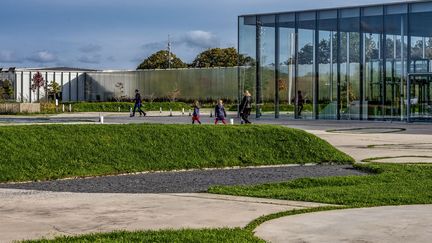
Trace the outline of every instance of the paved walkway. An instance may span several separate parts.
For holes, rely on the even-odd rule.
[[[320,204],[288,201],[225,196],[205,194],[96,194],[25,191],[10,189],[0,189],[0,242],[10,242],[15,240],[36,239],[43,237],[51,238],[60,235],[66,235],[83,234],[95,232],[109,232],[115,230],[130,230],[161,229],[237,227],[244,227],[252,220],[261,216],[281,211],[320,206]]]
[[[275,243],[281,242],[300,243],[306,242],[311,243],[317,242],[321,243],[348,242],[373,242],[404,243],[408,242],[427,243],[431,242],[432,236],[432,205],[417,205],[413,206],[385,207],[342,210],[330,211],[290,216],[266,222],[256,229],[256,235],[264,240]]]
[[[360,175],[366,175],[366,173],[354,169],[349,165],[312,165],[308,166],[292,165],[285,165],[283,166],[272,166],[252,167],[236,169],[222,169],[194,170],[174,172],[140,173],[115,176],[105,176],[81,179],[72,179],[22,183],[10,183],[4,184],[0,183],[0,188],[35,190],[46,191],[69,192],[98,193],[191,193],[206,192],[209,187],[217,185],[253,185],[258,184],[282,182],[299,178],[311,178],[333,176]]]

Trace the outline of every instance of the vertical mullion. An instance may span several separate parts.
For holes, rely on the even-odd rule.
[[[261,99],[261,20],[260,16],[257,16],[256,23],[256,118],[258,118],[262,115],[260,113]]]
[[[341,88],[340,84],[341,80],[341,72],[340,74],[341,69],[340,65],[341,57],[340,59],[341,53],[341,38],[340,23],[341,15],[340,10],[338,10],[337,31],[337,38],[336,42],[337,48],[336,52],[337,72],[337,85],[336,83],[337,91],[337,99],[336,97],[337,103],[336,107],[337,113],[337,120],[340,120],[341,118],[340,111],[341,109],[340,100],[341,102],[340,97],[341,93],[340,88]]]
[[[317,10],[315,13],[315,21],[314,50],[314,73],[315,71],[314,78],[314,89],[313,108],[315,119],[319,119],[319,103],[318,99],[319,95],[319,66],[318,62],[319,44],[319,30],[318,25],[319,23],[318,19],[319,15]]]
[[[295,41],[294,64],[295,68],[294,73],[294,92],[295,96],[294,105],[294,113],[295,119],[298,119],[299,118],[298,109],[298,92],[297,94],[298,86],[298,50],[299,46],[298,41],[299,40],[298,33],[299,32],[298,27],[299,23],[298,18],[298,13],[295,13]]]
[[[275,15],[275,65],[275,94],[275,118],[279,118],[280,108],[279,86],[280,68],[280,42],[279,37],[280,39],[279,19],[279,15]]]
[[[383,6],[382,13],[382,46],[381,50],[382,54],[382,70],[383,68],[382,74],[382,78],[381,82],[382,86],[381,90],[382,94],[381,100],[382,110],[382,117],[383,121],[385,119],[386,111],[386,102],[387,98],[386,95],[387,91],[386,87],[387,83],[386,78],[387,80],[387,72],[386,67],[387,69],[386,61],[386,57],[387,53],[386,52],[387,40],[385,26],[386,22],[385,21],[385,6]]]
[[[359,38],[360,38],[359,42],[360,46],[359,51],[359,55],[360,61],[359,59],[360,69],[360,105],[359,116],[360,120],[363,120],[364,114],[363,115],[364,107],[365,95],[364,91],[364,87],[365,77],[364,79],[365,66],[364,45],[364,35],[362,27],[362,23],[363,11],[361,8],[359,11]]]
[[[410,101],[411,97],[410,90],[410,78],[409,74],[411,71],[410,65],[411,63],[411,41],[410,28],[411,8],[411,4],[408,4],[408,8],[407,19],[406,24],[407,22],[407,54],[406,61],[407,59],[406,68],[406,94],[405,96],[407,101],[406,114],[406,121],[410,123]]]

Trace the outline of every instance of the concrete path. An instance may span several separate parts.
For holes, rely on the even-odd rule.
[[[317,242],[322,243],[329,242],[384,242],[395,243],[399,242],[404,243],[408,242],[427,243],[431,242],[432,236],[432,205],[419,205],[415,206],[383,207],[329,211],[307,214],[297,215],[281,218],[264,223],[256,229],[256,235],[264,240],[275,243],[279,242],[283,243],[287,242],[294,243],[306,242],[310,243]]]
[[[206,194],[98,194],[41,192],[37,191],[25,191],[10,189],[0,189],[0,242],[10,242],[15,240],[34,239],[64,235],[84,234],[95,232],[109,232],[115,230],[129,230],[197,228],[239,227],[243,227],[255,218],[276,212],[302,208],[316,207],[322,204],[287,201],[225,196]]]

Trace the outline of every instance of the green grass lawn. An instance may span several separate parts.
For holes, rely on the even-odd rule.
[[[367,165],[354,165],[359,169],[374,173],[367,176],[353,176],[318,178],[309,178],[299,179],[287,182],[252,186],[231,186],[227,187],[217,186],[210,188],[209,192],[213,193],[267,198],[318,202],[344,205],[352,207],[362,207],[392,205],[427,204],[432,204],[432,165],[408,165],[386,164],[371,164]]]
[[[52,240],[46,240],[24,241],[23,242],[41,243],[48,242],[64,243],[77,242],[146,242],[159,243],[192,242],[229,243],[233,242],[240,243],[255,243],[263,243],[264,241],[254,236],[252,232],[247,230],[238,228],[232,229],[223,228],[225,229],[206,229],[194,230],[190,229],[180,230],[143,231],[133,232],[117,232],[97,234],[93,234],[74,237],[59,237]]]
[[[74,102],[76,103],[64,103],[66,112],[68,109],[70,104],[72,105],[72,112],[118,112],[120,107],[120,112],[129,112],[131,107],[133,108],[134,104],[133,102]],[[187,104],[183,102],[143,102],[143,109],[146,111],[159,111],[161,107],[165,111],[169,111],[170,107],[174,111],[181,111],[183,107],[187,113],[188,109],[192,109],[191,105]],[[57,111],[54,103],[41,103],[41,113],[48,113],[46,114],[61,112],[61,104]]]
[[[213,168],[235,166],[272,165],[316,162],[352,163],[353,159],[317,137],[300,130],[273,126],[215,126],[205,125],[201,126],[183,125],[151,125],[147,124],[133,125],[93,125],[44,125],[22,126],[0,126],[0,146],[2,153],[0,160],[0,182],[35,180],[44,180],[77,176],[101,175],[145,171],[203,168]]]

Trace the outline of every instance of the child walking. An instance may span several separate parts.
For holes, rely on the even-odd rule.
[[[194,108],[192,118],[192,124],[195,124],[195,120],[196,121],[200,124],[201,124],[200,117],[200,108],[199,103],[200,102],[196,101],[194,103],[193,110]]]
[[[223,104],[223,100],[219,99],[221,100],[218,100],[218,104],[215,107],[215,126],[220,121],[224,124],[226,124],[225,119],[227,115]]]

